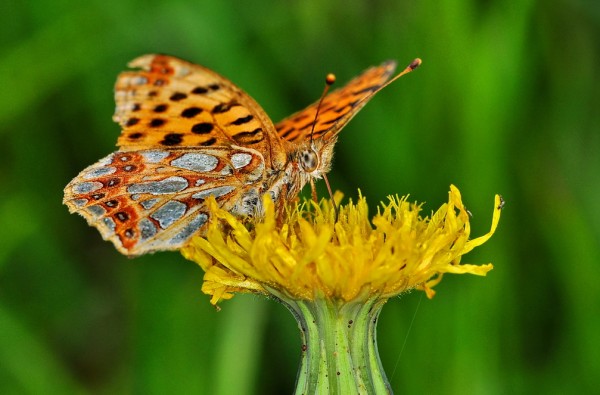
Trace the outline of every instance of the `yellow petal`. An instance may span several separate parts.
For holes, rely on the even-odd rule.
[[[185,257],[199,263],[206,273],[202,290],[212,296],[211,303],[230,298],[235,292],[274,293],[294,299],[314,300],[317,296],[346,301],[366,295],[378,295],[382,298],[388,298],[414,288],[425,291],[429,298],[435,294],[432,288],[440,282],[444,273],[484,275],[494,267],[490,264],[480,266],[460,263],[463,255],[487,241],[496,230],[500,216],[501,200],[497,195],[491,229],[486,235],[470,240],[469,215],[462,202],[460,191],[452,184],[449,194],[449,200],[429,217],[421,217],[421,205],[407,202],[407,197],[390,197],[388,203],[378,206],[373,220],[369,217],[366,199],[359,193],[358,202],[339,206],[339,216],[337,220],[331,201],[307,202],[291,205],[277,211],[273,202],[267,197],[263,200],[264,218],[249,229],[244,221],[219,208],[214,199],[206,200],[212,216],[205,237],[196,237],[182,251]]]

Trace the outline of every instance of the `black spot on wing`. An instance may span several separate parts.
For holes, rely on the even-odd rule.
[[[217,105],[210,111],[214,114],[223,113],[224,113],[230,110],[231,106],[227,103],[221,103]]]
[[[202,109],[197,107],[190,107],[185,109],[181,112],[181,116],[185,118],[192,118],[201,113],[202,111]]]
[[[319,137],[326,132],[330,130],[330,128],[325,128],[323,129],[315,130],[313,134],[313,138],[315,138]]]
[[[312,127],[312,126],[314,122],[315,121],[310,121],[310,122],[303,125],[297,128],[299,130],[303,130],[307,128]]]
[[[211,146],[216,143],[216,138],[210,138],[210,139],[205,141],[205,142],[200,143],[201,146]]]
[[[218,114],[228,112],[232,107],[239,106],[239,102],[238,104],[235,100],[233,100],[227,103],[221,103],[215,106],[211,111],[214,114]]]
[[[144,136],[144,134],[139,132],[135,132],[128,135],[128,138],[131,140],[137,140]]]
[[[166,120],[159,118],[155,118],[150,121],[149,126],[152,127],[156,128],[161,126],[165,124],[166,122]]]
[[[192,127],[191,131],[196,134],[205,134],[209,133],[213,130],[214,126],[213,124],[204,122],[202,123],[198,123],[192,126]]]
[[[336,111],[334,112],[339,113],[345,110],[349,111],[348,108],[353,108],[358,102],[358,100],[354,100],[356,101],[353,101],[344,106],[337,108],[332,111]]]
[[[239,143],[248,144],[252,144],[260,142],[264,139],[262,128],[258,128],[251,131],[240,132],[232,136],[235,141]]]
[[[155,106],[153,110],[156,113],[160,113],[165,112],[168,108],[169,107],[165,104],[160,104],[156,106]]]
[[[370,93],[378,89],[381,85],[379,84],[375,85],[372,85],[362,89],[361,90],[352,92],[354,96],[361,96],[365,94]]]
[[[230,123],[237,126],[245,124],[249,122],[254,118],[251,114],[244,117],[241,117],[232,122]]]
[[[173,101],[180,101],[187,98],[187,95],[184,93],[180,92],[176,92],[170,96],[170,100]]]
[[[323,125],[329,125],[333,124],[338,121],[341,117],[338,117],[327,121],[321,122],[319,122]]]
[[[279,135],[281,136],[279,137],[286,138],[290,135],[290,134],[296,130],[294,127],[292,127]]]
[[[135,118],[131,118],[126,121],[126,126],[128,126],[128,127],[136,125],[138,123],[139,123],[140,120],[141,119],[133,117]]]
[[[180,144],[183,140],[183,134],[179,133],[168,133],[160,143],[167,146],[172,146]]]
[[[200,86],[195,88],[191,91],[191,93],[196,94],[204,94],[208,93],[209,90],[207,88],[201,87]]]

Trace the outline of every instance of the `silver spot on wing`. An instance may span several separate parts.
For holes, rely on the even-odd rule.
[[[79,194],[89,193],[97,190],[103,187],[103,184],[99,182],[84,182],[76,184],[72,187],[74,193]]]
[[[175,245],[179,244],[185,241],[190,237],[196,232],[207,222],[208,218],[207,214],[203,213],[200,213],[191,221],[176,235],[169,241],[170,244]]]
[[[104,166],[106,166],[112,164],[114,154],[111,154],[97,162],[97,165]]]
[[[220,175],[229,175],[233,174],[233,172],[230,166],[227,165],[221,170]]]
[[[188,67],[182,66],[176,69],[176,76],[181,78],[186,76],[190,74],[190,70]]]
[[[112,174],[116,172],[116,168],[114,167],[99,167],[101,168],[96,168],[84,174],[83,177],[85,179],[90,179],[100,177],[100,176]]]
[[[82,207],[89,201],[86,199],[76,199],[72,200],[73,205],[75,205],[77,207]]]
[[[144,209],[148,210],[149,209],[153,207],[160,199],[156,198],[152,198],[152,199],[145,200],[141,202],[140,203]]]
[[[143,218],[143,219],[139,221],[139,227],[141,235],[141,240],[146,240],[152,237],[157,233],[157,229],[154,223],[150,220],[146,218]]]
[[[204,190],[196,193],[192,195],[192,198],[199,199],[205,199],[209,196],[212,195],[216,198],[227,194],[236,189],[232,186],[220,186],[222,187],[217,187]]]
[[[184,203],[177,201],[173,200],[168,202],[155,211],[150,217],[158,221],[161,228],[164,229],[168,227],[181,218],[186,213],[187,207]]]
[[[148,193],[156,195],[161,194],[166,194],[179,192],[187,188],[188,182],[184,177],[173,176],[159,181],[153,181],[129,185],[127,191],[132,194],[143,193]]]
[[[86,210],[91,214],[97,217],[99,217],[105,214],[107,212],[106,211],[102,206],[98,205],[95,205],[88,207]]]
[[[205,180],[203,179],[199,179],[195,182],[195,186],[199,186],[204,184],[205,182]]]
[[[236,170],[237,169],[247,166],[252,160],[252,155],[251,155],[247,153],[236,153],[231,156],[231,162]]]
[[[103,220],[104,224],[108,229],[110,231],[111,231],[113,234],[116,228],[116,225],[113,219],[109,217],[105,217]]]
[[[180,157],[172,161],[171,160],[171,165],[177,167],[194,171],[203,172],[212,171],[217,167],[218,163],[218,159],[214,156],[201,153],[186,153]]]
[[[148,81],[149,80],[145,77],[143,76],[134,76],[129,81],[131,85],[143,85],[147,83]]]
[[[165,151],[155,150],[151,151],[145,151],[141,152],[142,157],[143,156],[147,163],[157,163],[169,156],[169,152]]]

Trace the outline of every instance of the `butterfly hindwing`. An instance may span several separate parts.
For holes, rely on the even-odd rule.
[[[245,201],[244,196],[252,196],[260,185],[264,170],[264,160],[260,153],[251,149],[238,148],[228,149],[215,147],[199,152],[195,150],[164,150],[160,149],[113,153],[81,172],[65,189],[64,202],[72,212],[76,212],[85,217],[89,224],[98,228],[104,239],[112,241],[118,250],[127,255],[136,255],[157,250],[178,249],[207,222],[209,215],[204,204],[206,198],[212,194],[226,210],[235,210],[244,215],[252,215],[254,200],[247,206],[242,207],[238,204]]]

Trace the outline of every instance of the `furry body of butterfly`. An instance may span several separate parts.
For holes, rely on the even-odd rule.
[[[65,187],[64,202],[71,212],[79,213],[122,253],[131,256],[162,250],[179,249],[194,235],[203,233],[210,214],[205,205],[206,198],[213,195],[221,207],[238,216],[256,218],[262,215],[262,196],[267,192],[281,210],[285,201],[293,200],[305,184],[312,179],[318,179],[330,170],[334,144],[341,129],[366,103],[374,94],[392,81],[421,64],[417,59],[400,74],[390,80],[396,65],[392,60],[368,69],[345,86],[324,97],[318,107],[316,103],[274,125],[260,106],[248,95],[230,81],[208,69],[176,58],[163,55],[145,55],[129,63],[136,70],[123,72],[118,77],[115,88],[116,109],[114,119],[123,128],[118,140],[119,150],[85,169]]]

